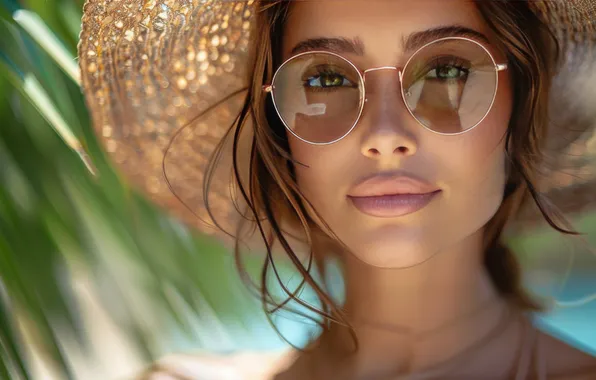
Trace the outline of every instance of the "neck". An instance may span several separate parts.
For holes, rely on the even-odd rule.
[[[351,255],[345,255],[344,266],[346,289],[345,311],[358,339],[358,351],[353,352],[353,341],[348,329],[342,326],[334,325],[320,337],[321,349],[326,350],[340,360],[350,363],[351,373],[359,373],[365,377],[380,373],[409,373],[432,367],[454,356],[490,332],[498,323],[504,309],[504,302],[497,293],[484,267],[482,257],[482,230],[457,245],[437,254],[431,259],[420,265],[405,269],[384,269],[372,267],[359,261]]]

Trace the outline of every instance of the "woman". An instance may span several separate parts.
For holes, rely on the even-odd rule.
[[[425,1],[328,1],[270,1],[186,3],[89,2],[85,8],[81,48],[83,83],[96,127],[106,140],[106,146],[131,179],[155,199],[191,223],[205,215],[221,229],[254,244],[267,239],[268,252],[261,284],[265,284],[277,260],[290,259],[320,300],[320,309],[301,302],[293,288],[286,295],[323,318],[323,331],[308,347],[275,355],[208,356],[204,355],[173,356],[155,365],[148,378],[245,379],[596,379],[596,359],[535,328],[531,315],[543,307],[523,289],[516,261],[501,239],[506,223],[521,220],[526,204],[562,233],[574,233],[540,194],[555,187],[539,175],[545,167],[544,150],[556,139],[546,132],[549,118],[564,109],[561,98],[549,114],[549,91],[559,56],[572,53],[587,62],[593,42],[593,2]],[[328,259],[338,259],[344,272],[345,302],[340,306],[310,271],[309,257],[322,272]],[[237,199],[245,203],[244,219],[232,215],[225,182],[232,156]],[[574,114],[575,140],[594,124],[587,108]],[[262,285],[260,291],[264,306],[284,306]],[[165,194],[168,187],[187,209],[175,205]],[[252,234],[235,233],[238,220],[241,227],[254,227]],[[164,153],[165,184],[157,175]],[[221,140],[209,165],[204,159]],[[248,92],[237,91],[246,76]]]

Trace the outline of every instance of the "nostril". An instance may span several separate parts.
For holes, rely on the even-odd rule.
[[[399,146],[401,147],[396,148],[396,151],[400,153],[405,154],[409,152],[409,148],[408,148],[404,146]]]

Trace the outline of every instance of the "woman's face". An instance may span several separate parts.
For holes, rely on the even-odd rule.
[[[287,133],[293,158],[303,164],[295,166],[298,184],[300,188],[332,230],[360,260],[374,266],[392,268],[412,266],[427,259],[436,253],[451,247],[482,228],[496,212],[501,203],[506,178],[505,171],[504,138],[511,112],[511,91],[507,70],[499,72],[499,85],[493,108],[480,125],[464,134],[453,136],[438,135],[424,128],[406,110],[400,93],[398,77],[394,70],[367,72],[367,89],[370,93],[359,122],[349,135],[334,144],[317,146],[306,143]],[[364,54],[345,52],[341,54],[362,70],[372,67],[403,65],[411,53],[402,50],[403,43],[411,34],[438,27],[463,26],[483,34],[492,42],[494,38],[473,2],[462,0],[388,1],[322,0],[318,1],[295,1],[286,24],[283,39],[283,59],[290,58],[293,47],[302,41],[315,38],[342,38],[359,41]],[[373,216],[356,207],[349,195],[355,193],[355,187],[364,177],[399,170],[428,182],[431,188],[440,190],[425,207],[401,216]],[[500,64],[504,58],[492,44],[484,44]],[[369,79],[374,84],[374,91],[368,88]]]

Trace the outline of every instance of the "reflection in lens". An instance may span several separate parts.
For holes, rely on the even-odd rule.
[[[462,132],[478,124],[488,112],[492,104],[496,90],[497,76],[494,63],[490,55],[478,44],[470,41],[458,39],[448,39],[433,43],[418,52],[412,57],[403,74],[404,98],[408,107],[416,119],[428,128],[441,133],[457,133]]]
[[[327,53],[308,53],[297,57],[289,61],[280,68],[273,83],[275,104],[280,117],[285,124],[294,134],[307,141],[315,143],[326,143],[335,141],[348,133],[357,120],[362,104],[362,86],[358,71],[347,61],[333,54]]]

